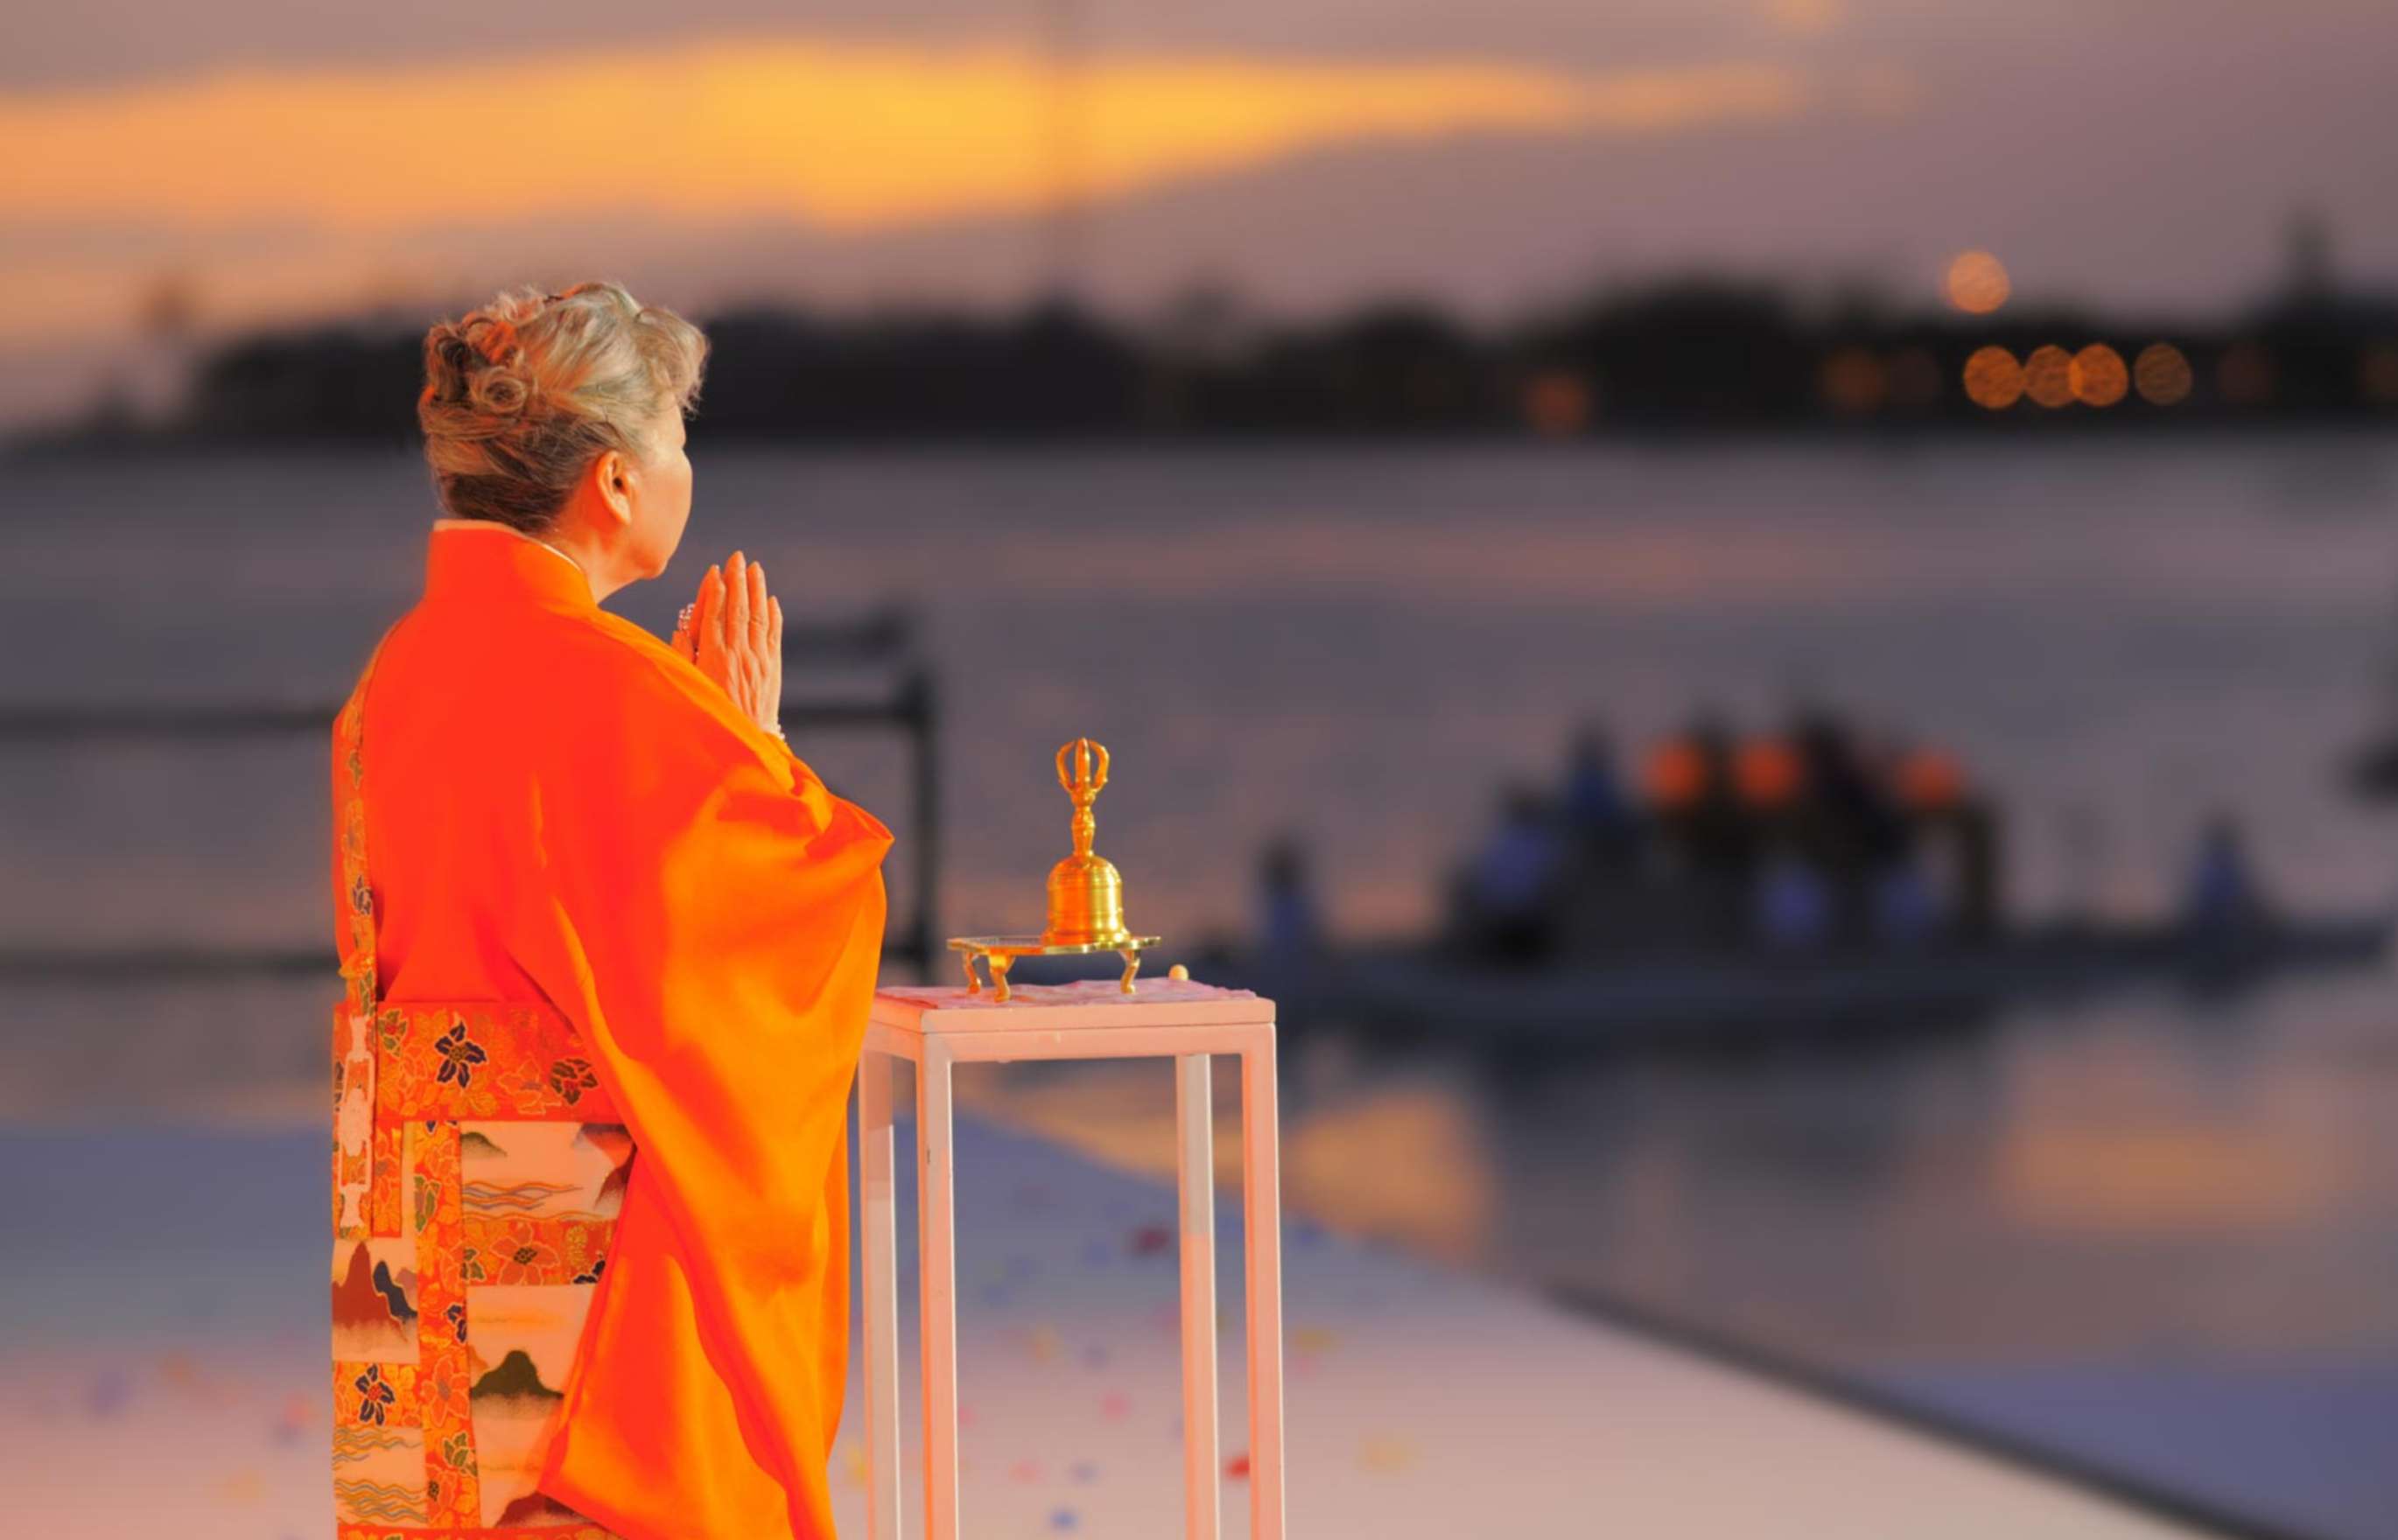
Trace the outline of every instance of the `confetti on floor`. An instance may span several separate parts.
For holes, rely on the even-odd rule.
[[[1287,1344],[1290,1351],[1296,1354],[1318,1354],[1330,1351],[1339,1342],[1339,1333],[1327,1328],[1317,1326],[1305,1326],[1292,1329],[1288,1335]]]
[[[91,1417],[101,1420],[112,1419],[124,1411],[131,1401],[132,1386],[130,1378],[119,1372],[103,1372],[92,1379],[85,1398],[86,1410]]]

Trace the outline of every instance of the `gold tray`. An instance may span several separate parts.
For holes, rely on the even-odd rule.
[[[1161,936],[1128,936],[1116,943],[1047,944],[1037,934],[950,938],[948,947],[963,954],[963,963],[969,984],[969,995],[980,995],[984,985],[974,966],[977,957],[983,959],[998,1001],[1011,999],[1008,973],[1017,958],[1027,957],[1090,955],[1104,952],[1117,953],[1126,963],[1120,986],[1125,995],[1136,994],[1135,977],[1138,971],[1140,951],[1160,944]]]

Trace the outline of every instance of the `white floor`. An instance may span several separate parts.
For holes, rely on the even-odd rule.
[[[1287,1240],[1290,1534],[1309,1540],[1479,1540],[1483,1536],[1787,1537],[2099,1540],[2177,1533],[2108,1504],[1610,1332],[1473,1279],[1341,1242],[1294,1221]],[[172,1533],[188,1540],[320,1540],[330,1533],[321,1288],[287,1278],[312,1252],[305,1214],[271,1238],[286,1199],[264,1217],[229,1170],[227,1212],[263,1233],[259,1244],[201,1248],[137,1225],[82,1263],[61,1251],[0,1266],[15,1321],[0,1319],[0,1467],[12,1534],[89,1540]],[[1044,1142],[960,1120],[963,1523],[970,1540],[1069,1535],[1170,1540],[1181,1521],[1174,1212],[1170,1190],[1093,1165]],[[1221,1294],[1226,1308],[1223,1449],[1235,1462],[1244,1449],[1237,1206],[1224,1195]],[[834,1460],[834,1489],[845,1540],[863,1540],[863,1475],[853,1422]],[[1246,1534],[1246,1488],[1236,1469],[1225,1475],[1226,1534]],[[180,1158],[209,1159],[205,1139]]]

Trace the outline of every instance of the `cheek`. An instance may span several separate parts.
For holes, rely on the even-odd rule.
[[[680,542],[687,528],[693,505],[694,475],[687,461],[679,463],[667,496],[661,532],[668,548]]]

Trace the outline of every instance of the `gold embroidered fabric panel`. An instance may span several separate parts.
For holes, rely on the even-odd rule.
[[[374,904],[366,874],[359,716],[371,661],[337,721],[336,757],[346,791],[339,821],[344,897],[344,996],[333,1011],[332,1470],[338,1540],[615,1540],[600,1527],[533,1489],[613,1230],[635,1149],[569,1024],[546,1004],[498,1000],[382,1004],[374,979]]]

